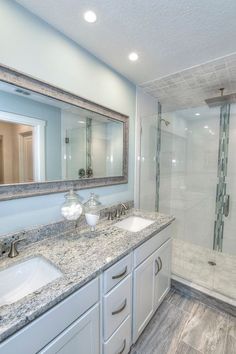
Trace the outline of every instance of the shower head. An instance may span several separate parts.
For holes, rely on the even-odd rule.
[[[221,95],[216,97],[210,98],[205,100],[206,104],[211,108],[218,106],[220,106],[224,104],[231,103],[236,103],[236,93],[229,94],[227,95],[223,95],[224,88],[220,88],[219,90],[221,91]]]
[[[162,118],[161,121],[162,122],[164,122],[166,126],[167,126],[172,123],[170,123],[170,122]]]

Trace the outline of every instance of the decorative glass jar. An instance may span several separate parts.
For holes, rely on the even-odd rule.
[[[100,217],[100,207],[101,203],[99,202],[97,197],[94,193],[90,193],[90,196],[87,202],[85,203],[84,204],[85,212],[85,216],[87,223],[91,228],[91,231],[95,231],[96,225]]]
[[[62,206],[61,209],[61,213],[64,217],[66,219],[71,221],[74,220],[74,221],[78,220],[81,215],[83,211],[83,207],[79,200],[79,196],[71,189],[65,196],[66,201],[65,202]]]

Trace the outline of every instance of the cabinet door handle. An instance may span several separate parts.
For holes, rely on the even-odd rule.
[[[116,310],[112,312],[112,315],[114,315],[118,314],[124,310],[126,308],[127,304],[127,300],[126,298],[124,302],[121,306],[121,307]]]
[[[128,269],[127,266],[126,266],[124,270],[124,271],[119,274],[112,276],[112,279],[115,279],[113,280],[118,279],[122,277],[126,274]]]
[[[160,267],[159,272],[162,268],[162,261],[160,257],[158,257],[158,261],[160,262]],[[158,264],[159,264],[159,263],[158,262]]]
[[[160,269],[160,266],[157,260],[155,260],[155,276],[159,273]]]
[[[116,353],[118,354],[122,354],[124,351],[126,347],[126,339],[124,339],[122,349],[121,350]]]

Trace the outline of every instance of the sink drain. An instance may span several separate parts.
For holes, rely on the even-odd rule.
[[[213,261],[208,261],[208,264],[212,266],[216,266],[216,263]]]

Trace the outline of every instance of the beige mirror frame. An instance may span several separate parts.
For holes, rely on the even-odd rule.
[[[80,97],[74,94],[45,82],[39,80],[15,70],[0,64],[0,81],[20,87],[43,95],[87,110],[101,114],[105,116],[123,123],[123,174],[120,176],[96,178],[90,178],[74,180],[66,180],[42,182],[23,183],[0,185],[0,200],[7,200],[28,197],[64,192],[72,188],[76,190],[101,187],[128,183],[128,162],[129,140],[129,117],[125,115],[95,103]]]

